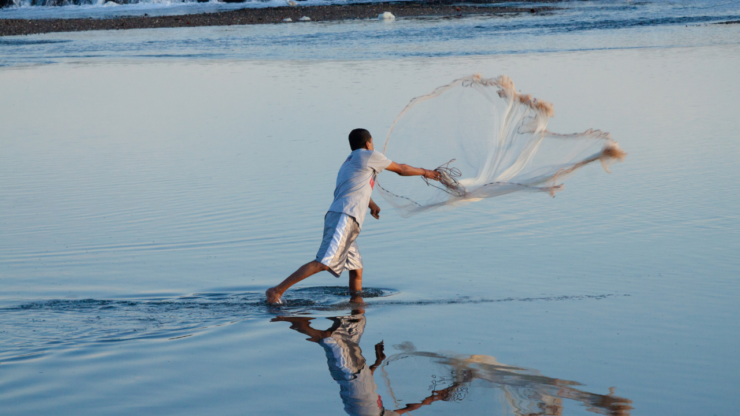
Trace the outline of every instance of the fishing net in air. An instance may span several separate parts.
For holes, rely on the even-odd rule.
[[[383,175],[379,190],[384,199],[405,217],[430,209],[483,199],[521,191],[546,193],[552,196],[562,189],[564,180],[580,168],[598,160],[608,173],[611,164],[624,158],[625,154],[607,132],[593,130],[572,134],[558,134],[547,130],[547,124],[554,114],[552,104],[516,92],[513,82],[506,76],[488,79],[476,74],[435,89],[432,93],[415,98],[407,105],[393,123],[382,150],[389,159],[414,166],[437,170],[441,175],[440,182],[392,175]]]

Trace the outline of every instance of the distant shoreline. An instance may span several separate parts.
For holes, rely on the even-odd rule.
[[[446,17],[450,18],[474,15],[509,16],[519,14],[536,14],[551,11],[549,7],[512,7],[508,6],[494,7],[471,5],[442,4],[437,2],[395,2],[391,3],[372,3],[318,6],[291,6],[264,8],[247,8],[231,11],[170,16],[130,16],[99,19],[87,18],[57,19],[0,19],[0,36],[11,36],[63,32],[74,32],[83,31],[210,26],[222,26],[282,23],[285,18],[291,18],[293,22],[283,24],[306,24],[298,20],[305,16],[316,22],[368,19],[377,18],[382,12],[391,12],[397,17]],[[503,0],[493,0],[485,4],[503,3]]]

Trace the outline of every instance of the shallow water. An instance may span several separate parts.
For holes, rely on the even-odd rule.
[[[372,377],[386,409],[401,409],[455,384],[454,392],[419,409],[413,414],[587,414],[593,411],[634,414],[734,414],[732,394],[738,383],[737,329],[739,201],[734,97],[740,93],[736,72],[740,59],[735,27],[672,27],[652,29],[660,41],[648,49],[630,46],[650,39],[641,32],[570,35],[576,43],[613,43],[618,49],[568,51],[566,46],[536,54],[521,37],[485,38],[503,52],[468,57],[469,45],[449,57],[434,54],[443,40],[408,42],[428,57],[381,59],[371,51],[399,48],[385,37],[372,41],[369,55],[347,60],[317,37],[295,58],[291,47],[274,47],[274,58],[231,43],[228,30],[207,32],[234,48],[225,58],[134,56],[150,36],[203,39],[198,29],[23,37],[35,41],[68,39],[72,49],[88,41],[102,52],[90,56],[33,46],[0,71],[0,390],[3,414],[204,414],[343,414],[344,402],[323,348],[275,317],[312,317],[311,328],[330,329],[336,316],[363,315],[367,321],[359,346],[368,365],[375,361],[374,346],[384,340],[386,357]],[[380,138],[409,99],[472,72],[510,75],[519,89],[555,103],[556,116],[550,128],[561,133],[597,127],[610,132],[630,156],[608,176],[597,165],[582,170],[555,199],[540,195],[515,195],[403,219],[384,205],[380,221],[368,219],[359,241],[365,263],[366,306],[350,303],[344,280],[323,273],[304,282],[282,309],[264,305],[261,293],[315,255],[337,168],[347,155],[346,131],[363,125]],[[330,37],[356,26],[336,24],[309,28]],[[269,38],[279,29],[268,27],[242,29]],[[456,22],[416,22],[434,31]],[[691,43],[665,44],[675,34]],[[151,48],[172,49],[178,40]]]
[[[148,29],[124,31],[100,31],[5,37],[0,40],[0,66],[17,66],[38,64],[122,60],[146,61],[179,60],[217,61],[230,60],[344,60],[389,59],[419,57],[451,57],[566,52],[602,50],[667,48],[735,44],[740,33],[740,25],[718,25],[713,23],[740,20],[740,2],[682,2],[664,1],[639,3],[614,1],[551,3],[556,9],[552,13],[511,17],[481,16],[466,18],[421,18],[399,19],[390,23],[372,19],[339,22],[163,29]],[[0,17],[12,18],[14,10],[0,11]],[[55,13],[65,7],[52,8]]]

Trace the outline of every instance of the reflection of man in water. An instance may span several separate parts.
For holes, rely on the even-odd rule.
[[[315,318],[299,317],[277,317],[272,321],[284,321],[291,322],[291,328],[308,336],[308,340],[317,343],[323,347],[327,357],[330,373],[340,386],[340,395],[344,404],[345,411],[352,416],[393,416],[409,412],[438,400],[445,400],[458,386],[453,385],[443,390],[435,391],[428,397],[420,403],[409,404],[405,408],[392,411],[384,408],[381,396],[377,392],[377,386],[373,377],[375,370],[385,358],[382,341],[375,345],[375,361],[372,365],[368,366],[359,346],[360,340],[365,328],[366,320],[362,309],[352,310],[352,316],[333,317],[328,319],[333,320],[333,324],[328,330],[317,330],[311,327],[309,322]],[[362,303],[362,298],[356,297],[351,301]]]
[[[631,400],[616,396],[611,388],[608,395],[595,394],[576,389],[579,383],[540,375],[538,371],[501,364],[493,357],[485,355],[449,355],[418,351],[409,343],[402,352],[390,357],[385,356],[382,341],[375,345],[375,362],[368,367],[359,345],[366,323],[363,309],[357,309],[349,316],[328,318],[334,323],[328,330],[315,330],[309,323],[315,318],[299,317],[277,317],[272,320],[291,322],[291,328],[308,336],[308,340],[319,344],[324,348],[332,377],[338,382],[345,411],[352,416],[392,416],[406,413],[439,400],[460,400],[456,396],[462,387],[476,381],[484,385],[500,388],[513,413],[519,416],[562,416],[564,411],[563,398],[582,403],[588,411],[606,416],[629,416],[632,407]],[[411,357],[420,357],[452,369],[453,379],[450,386],[442,390],[434,390],[430,396],[418,403],[413,403],[396,410],[385,409],[373,377],[375,369]],[[362,299],[356,295],[351,301],[362,305]]]

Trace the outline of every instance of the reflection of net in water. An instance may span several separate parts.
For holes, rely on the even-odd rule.
[[[433,391],[448,391],[443,400],[451,402],[476,402],[478,408],[486,399],[480,396],[481,391],[488,392],[491,388],[500,393],[497,401],[514,414],[518,416],[533,415],[562,415],[565,399],[580,403],[590,412],[610,416],[628,416],[632,408],[631,400],[616,396],[612,387],[607,395],[586,392],[577,388],[581,383],[543,376],[534,370],[501,364],[493,357],[485,355],[473,355],[445,354],[417,351],[411,343],[407,342],[396,346],[401,352],[387,358],[381,366],[380,374],[397,409],[410,402],[418,401],[417,377],[423,382],[432,374],[429,389]]]
[[[498,196],[518,191],[545,192],[553,195],[562,189],[562,181],[580,168],[598,160],[607,172],[611,164],[624,158],[625,154],[607,132],[588,130],[582,133],[564,135],[547,131],[546,126],[555,113],[551,104],[516,92],[513,82],[506,75],[495,79],[486,79],[476,74],[438,88],[430,94],[413,99],[395,120],[387,137],[383,151],[390,159],[427,168],[436,166],[441,175],[441,182],[425,181],[427,186],[421,185],[419,181],[399,178],[392,175],[384,175],[379,189],[384,199],[406,216],[432,208]]]

